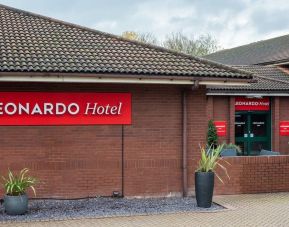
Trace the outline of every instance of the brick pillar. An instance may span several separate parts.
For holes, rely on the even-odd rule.
[[[279,129],[280,113],[280,98],[278,97],[274,97],[273,100],[272,117],[272,146],[273,150],[279,151],[280,145]]]
[[[213,119],[214,119],[214,115],[213,113],[214,109],[213,102],[213,97],[215,96],[207,96],[207,118],[208,120]]]
[[[228,125],[229,139],[229,143],[235,143],[235,97],[231,96],[229,98],[229,121]]]

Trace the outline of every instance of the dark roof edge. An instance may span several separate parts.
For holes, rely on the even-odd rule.
[[[218,91],[210,90],[208,89],[206,93],[207,96],[246,96],[252,94],[263,94],[269,96],[289,96],[289,91],[285,90],[281,90],[275,89],[277,90],[271,90],[269,93],[268,90],[228,90]]]
[[[274,61],[270,61],[260,62],[253,65],[259,65],[263,66],[270,65],[281,65],[285,63],[285,64],[289,62],[289,59],[288,58],[284,59]]]
[[[25,14],[31,16],[45,19],[53,22],[58,23],[75,28],[76,28],[94,33],[103,35],[108,37],[117,39],[121,40],[146,47],[155,49],[164,52],[173,54],[178,56],[182,56],[186,58],[199,61],[213,66],[222,68],[226,70],[230,70],[231,72],[235,72],[248,75],[247,78],[252,78],[254,74],[249,72],[233,68],[223,64],[219,63],[206,59],[193,56],[179,52],[171,50],[158,46],[137,41],[124,38],[120,36],[104,32],[94,29],[83,26],[57,19],[46,16],[31,12],[19,9],[12,7],[6,5],[0,4],[0,7],[6,8],[6,9],[17,12],[21,14]]]

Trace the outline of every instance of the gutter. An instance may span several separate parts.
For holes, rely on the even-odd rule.
[[[200,85],[206,85],[239,86],[245,86],[252,82],[252,79],[244,78],[245,79],[235,78],[222,78],[218,77],[214,78],[187,76],[188,77],[178,76],[154,76],[134,75],[112,74],[92,74],[70,73],[39,73],[17,72],[14,73],[10,72],[0,72],[0,82],[33,82],[56,83],[108,83],[131,84],[161,84],[184,85],[194,85],[196,82]]]

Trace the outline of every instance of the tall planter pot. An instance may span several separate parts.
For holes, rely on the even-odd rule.
[[[195,193],[197,202],[197,206],[200,207],[207,208],[211,207],[213,194],[214,186],[214,172],[195,172]]]
[[[9,215],[21,215],[26,213],[28,209],[28,198],[26,194],[22,194],[24,195],[14,196],[4,195],[4,204],[5,212]]]

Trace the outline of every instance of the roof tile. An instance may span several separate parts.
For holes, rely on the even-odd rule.
[[[127,40],[116,36],[38,15],[31,13],[0,5],[0,71],[5,72],[13,72],[17,71],[32,72],[66,72],[97,73],[124,73],[152,75],[195,76],[232,78],[244,78],[249,79],[253,77],[250,73],[242,72],[232,68],[219,64],[172,51],[163,48]]]
[[[255,92],[262,91],[271,92],[276,91],[280,91],[284,93],[289,93],[289,75],[281,70],[276,66],[270,66],[250,65],[245,66],[232,66],[240,70],[244,70],[250,72],[254,74],[257,81],[256,83],[252,83],[247,86],[212,86],[208,87],[209,93],[230,92],[247,92],[251,91]]]

